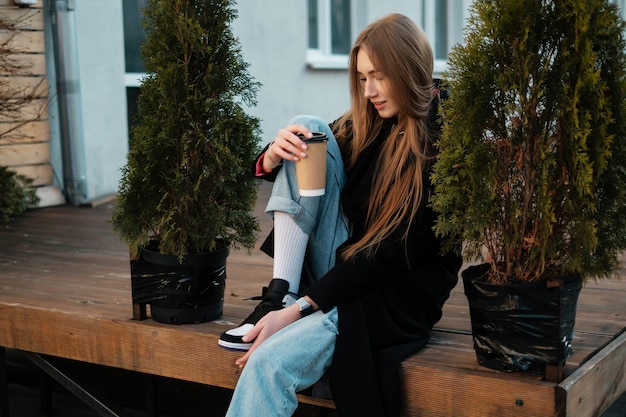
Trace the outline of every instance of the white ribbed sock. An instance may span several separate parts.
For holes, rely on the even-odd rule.
[[[297,225],[289,214],[278,211],[274,213],[274,248],[273,271],[273,278],[280,278],[289,282],[289,291],[296,294],[298,293],[305,254],[309,236]]]

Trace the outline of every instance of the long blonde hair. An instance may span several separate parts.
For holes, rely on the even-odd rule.
[[[425,34],[412,20],[400,14],[391,14],[371,23],[358,37],[350,53],[349,66],[351,109],[341,117],[336,125],[335,133],[340,145],[349,156],[346,162],[348,170],[354,165],[362,152],[380,133],[383,121],[371,102],[364,96],[356,67],[357,55],[362,48],[366,50],[375,68],[384,74],[387,83],[387,91],[400,108],[396,124],[383,146],[377,163],[367,215],[367,231],[361,239],[345,249],[342,255],[347,259],[362,251],[368,256],[373,255],[380,243],[405,222],[411,223],[419,208],[422,197],[422,172],[427,156],[429,139],[428,122],[429,109],[433,96],[433,55],[431,47]],[[409,228],[403,233],[406,239]]]

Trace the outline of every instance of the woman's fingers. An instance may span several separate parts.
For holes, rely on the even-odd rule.
[[[261,331],[265,328],[264,323],[267,317],[265,316],[249,331],[246,334],[243,339],[245,343],[246,342],[253,340],[252,346],[250,348],[241,358],[237,359],[235,363],[241,368],[246,364],[248,359],[252,353],[268,336],[263,333],[267,333]]]
[[[309,129],[308,129],[303,125],[291,125],[283,129],[279,130],[278,134],[271,147],[275,156],[282,159],[296,161],[307,156],[306,152],[307,146],[297,135],[299,132],[309,139],[312,135]]]
[[[270,312],[261,319],[244,337],[244,341],[254,341],[250,349],[240,358],[235,362],[239,367],[243,367],[247,363],[248,359],[254,350],[275,333],[290,324],[294,322],[301,316],[298,308],[295,304],[280,310]]]
[[[245,355],[240,358],[236,360],[235,364],[241,368],[243,368],[247,362],[248,359],[251,353],[251,350],[250,350],[246,352]]]

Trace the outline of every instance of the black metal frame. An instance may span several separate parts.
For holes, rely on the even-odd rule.
[[[26,357],[43,372],[40,387],[40,400],[42,412],[45,416],[52,413],[51,379],[55,381],[65,388],[89,407],[103,417],[120,417],[112,409],[55,366],[48,360],[39,354],[23,351]],[[6,347],[0,346],[0,417],[9,417],[9,408]],[[158,402],[156,396],[156,380],[154,375],[144,374],[146,379],[147,409],[146,415],[152,417],[158,416]]]
[[[6,361],[6,348],[0,345],[0,417],[9,417],[8,396],[7,368]]]

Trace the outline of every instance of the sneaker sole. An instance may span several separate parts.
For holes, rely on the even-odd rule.
[[[218,345],[224,348],[232,350],[243,351],[248,351],[252,345],[252,343],[236,343],[224,341],[220,339],[218,341]]]

